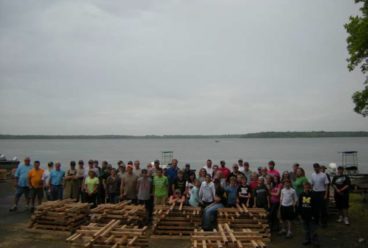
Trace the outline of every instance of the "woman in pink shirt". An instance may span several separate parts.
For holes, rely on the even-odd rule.
[[[270,210],[269,219],[270,227],[271,231],[276,230],[279,228],[280,222],[278,216],[279,209],[280,205],[280,200],[281,190],[283,186],[280,182],[280,178],[276,176],[277,177],[273,177],[273,187],[270,191],[270,200],[271,206]]]

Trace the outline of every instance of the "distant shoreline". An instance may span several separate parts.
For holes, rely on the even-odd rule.
[[[146,135],[142,136],[126,135],[14,135],[0,134],[0,139],[212,139],[235,138],[320,138],[343,137],[368,137],[368,132],[364,131],[353,131],[355,132],[343,131],[330,132],[320,131],[312,131],[308,132],[263,132],[243,134],[215,135]]]

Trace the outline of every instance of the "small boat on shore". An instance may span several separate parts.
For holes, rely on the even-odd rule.
[[[360,173],[359,171],[358,158],[358,152],[356,151],[342,151],[344,152],[340,152],[342,156],[341,165],[342,166],[344,167],[346,175],[348,175],[351,181],[351,183],[353,190],[355,190],[362,191],[360,190],[367,191],[368,189],[368,174],[366,173]],[[332,174],[333,174],[337,172],[333,172]]]
[[[20,161],[16,158],[16,157],[11,160],[7,159],[3,154],[0,154],[0,180],[10,179],[12,175],[12,173],[17,167]]]

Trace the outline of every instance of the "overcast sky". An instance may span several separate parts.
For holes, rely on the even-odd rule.
[[[286,1],[176,0],[79,1],[75,0],[42,1],[0,0],[0,134],[121,134],[134,135],[157,134],[223,134],[265,131],[340,130],[368,130],[368,119],[354,113],[351,95],[363,87],[364,76],[358,71],[349,73],[346,66],[346,33],[343,27],[349,16],[359,13],[353,0]]]

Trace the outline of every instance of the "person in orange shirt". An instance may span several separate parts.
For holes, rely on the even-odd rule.
[[[42,201],[43,195],[43,182],[42,178],[44,171],[40,166],[40,162],[38,161],[34,161],[34,169],[30,170],[28,178],[29,178],[29,182],[31,197],[31,212],[35,211],[34,210],[35,204],[35,199],[37,196],[38,201],[38,205],[40,205]]]

